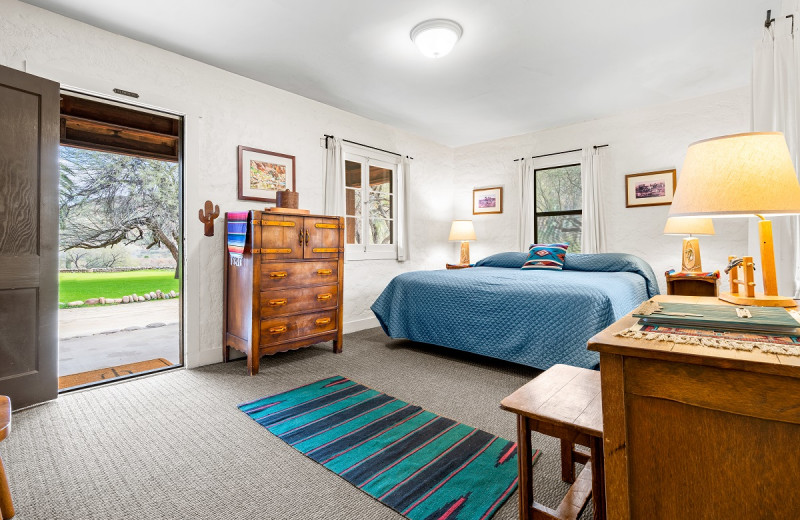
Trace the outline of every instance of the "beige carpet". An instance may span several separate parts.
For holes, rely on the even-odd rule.
[[[183,369],[64,395],[54,402],[14,414],[11,436],[0,445],[0,451],[8,473],[19,520],[106,519],[398,519],[402,517],[280,441],[236,408],[238,403],[339,374],[434,412],[510,439],[515,439],[515,416],[498,409],[499,400],[535,376],[536,370],[420,344],[389,340],[378,328],[345,336],[343,355],[333,355],[328,343],[263,359],[260,375],[247,377],[243,360],[191,370]],[[555,507],[568,486],[560,481],[558,443],[553,439],[536,435],[533,444],[544,452],[535,469],[536,500]],[[494,518],[508,520],[517,518],[517,497],[515,493]],[[581,518],[592,518],[589,510]]]

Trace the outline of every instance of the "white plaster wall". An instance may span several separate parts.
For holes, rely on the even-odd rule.
[[[320,137],[326,133],[415,157],[412,173],[413,198],[411,262],[399,263],[392,260],[349,262],[345,265],[344,316],[346,330],[378,325],[368,307],[392,277],[404,271],[443,266],[450,258],[450,248],[446,240],[452,215],[453,151],[449,148],[396,129],[142,43],[107,32],[15,0],[0,0],[0,64],[48,77],[67,85],[91,90],[113,98],[113,87],[138,92],[142,103],[186,114],[185,199],[185,321],[187,360],[190,367],[221,360],[223,239],[222,223],[217,221],[215,238],[204,237],[196,213],[207,198],[220,205],[221,212],[259,208],[258,204],[237,200],[237,145],[245,145],[295,155],[301,207],[322,213],[324,149],[320,147]]]
[[[318,140],[325,133],[414,156],[412,220],[412,261],[404,263],[386,260],[349,262],[345,266],[345,330],[378,325],[369,307],[391,278],[403,271],[436,268],[458,259],[458,244],[445,241],[452,218],[473,218],[478,240],[471,245],[473,261],[495,252],[517,249],[518,188],[514,158],[609,143],[603,191],[605,196],[609,250],[637,254],[651,263],[664,286],[662,271],[680,265],[680,238],[661,234],[669,207],[625,209],[624,175],[670,168],[680,169],[688,144],[698,139],[749,130],[750,99],[749,88],[636,111],[594,121],[452,149],[371,120],[366,119],[130,39],[108,32],[14,0],[0,0],[0,64],[48,77],[66,85],[87,89],[113,98],[113,87],[138,92],[142,103],[182,113],[186,116],[185,213],[185,313],[187,360],[191,367],[221,360],[221,281],[223,262],[222,227],[218,221],[216,237],[206,238],[194,214],[207,198],[216,202],[224,212],[260,207],[236,198],[236,147],[240,144],[296,155],[297,185],[303,207],[322,213],[324,152]],[[705,269],[721,268],[729,254],[740,254],[746,250],[746,225],[735,220],[716,220],[717,236],[700,238]],[[505,186],[504,214],[471,216],[471,189],[495,185]]]
[[[495,252],[517,250],[518,186],[515,158],[544,154],[609,143],[603,182],[608,248],[610,252],[626,252],[641,256],[653,266],[663,291],[665,291],[664,270],[680,267],[681,237],[662,235],[669,207],[663,206],[627,209],[625,205],[624,176],[630,174],[676,168],[679,176],[688,145],[696,140],[750,130],[750,89],[744,88],[719,94],[630,112],[611,117],[455,149],[455,168],[458,181],[454,191],[454,218],[474,218],[477,240],[471,246],[473,260]],[[715,219],[716,236],[700,237],[703,267],[707,270],[724,268],[729,254],[745,255],[747,246],[747,224],[742,219]],[[504,185],[504,213],[499,215],[471,215],[471,191],[475,186]]]

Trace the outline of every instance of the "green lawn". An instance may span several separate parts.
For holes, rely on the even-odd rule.
[[[110,298],[118,298],[135,293],[141,295],[158,290],[165,292],[172,290],[179,291],[179,280],[174,279],[174,270],[142,270],[140,271],[108,272],[86,273],[59,273],[59,301],[65,303],[78,300],[85,301],[86,299],[103,297]]]

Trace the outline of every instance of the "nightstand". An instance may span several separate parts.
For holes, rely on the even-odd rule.
[[[664,274],[666,275],[667,295],[698,296],[719,296],[719,272],[694,274],[686,273],[680,273],[673,271],[668,271]]]
[[[459,269],[463,269],[472,267],[471,265],[467,264],[464,265],[460,264],[446,264],[446,269],[448,270]]]

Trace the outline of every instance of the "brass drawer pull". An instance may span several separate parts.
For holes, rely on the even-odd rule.
[[[288,330],[286,325],[280,325],[282,326],[277,326],[269,328],[269,333],[274,334],[278,334],[286,332]]]
[[[272,221],[262,220],[262,224],[268,226],[290,227],[294,227],[295,223],[291,221]]]
[[[315,226],[316,228],[325,229],[338,229],[338,224],[334,224],[316,223]]]
[[[326,301],[331,299],[332,298],[332,294],[328,293],[322,293],[324,294],[319,294],[317,295],[317,299],[321,301]]]
[[[288,273],[284,271],[279,271],[281,272],[271,272],[270,274],[270,278],[286,278],[288,275]]]
[[[265,254],[290,254],[292,253],[292,249],[288,248],[281,248],[277,249],[262,249],[261,252]]]
[[[318,271],[317,269],[317,274],[321,276],[325,276],[333,274],[331,269],[319,269]]]
[[[323,326],[328,324],[331,322],[331,318],[320,318],[315,321],[315,322],[317,326]]]
[[[288,303],[288,299],[273,299],[268,302],[270,306],[282,306],[287,304]]]
[[[312,251],[314,253],[334,253],[339,252],[339,248],[313,248]]]

